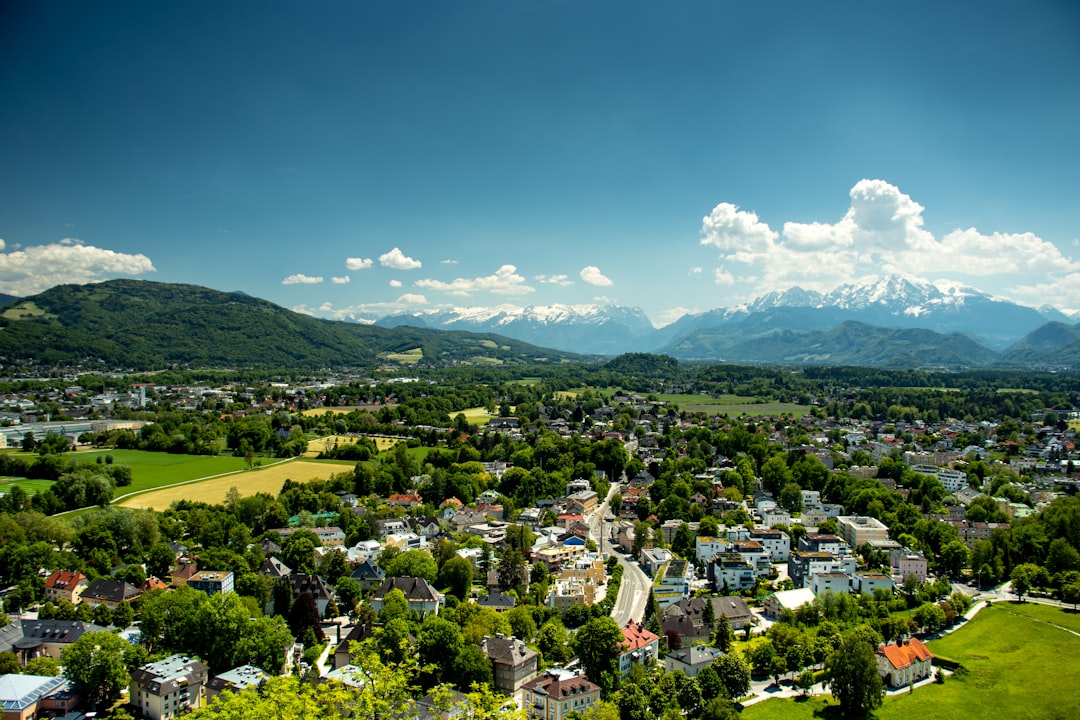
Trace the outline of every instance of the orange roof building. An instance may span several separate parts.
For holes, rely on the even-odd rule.
[[[932,666],[933,654],[918,638],[908,638],[884,645],[877,649],[878,669],[886,684],[892,687],[903,687],[931,676],[933,671]]]
[[[659,636],[645,628],[643,624],[631,620],[621,629],[623,636],[622,652],[619,659],[619,670],[623,677],[627,676],[634,664],[644,664],[658,660],[659,646]]]

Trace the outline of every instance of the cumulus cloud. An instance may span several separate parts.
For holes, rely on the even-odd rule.
[[[303,284],[320,284],[324,281],[322,276],[310,276],[302,274],[294,274],[284,278],[280,283],[284,285]]]
[[[373,260],[370,258],[346,258],[346,268],[351,271],[354,271],[371,268],[373,264]]]
[[[402,287],[402,283],[401,281],[396,279],[393,279],[389,281],[389,286],[391,287],[398,288]]]
[[[564,274],[548,275],[541,274],[533,277],[535,281],[545,284],[552,284],[562,286],[569,286],[575,283]]]
[[[704,269],[700,266],[694,266],[689,269],[688,274],[689,277],[694,277],[702,274]]]
[[[939,238],[924,227],[924,207],[895,186],[881,179],[861,179],[849,191],[850,206],[836,222],[785,222],[779,234],[755,214],[730,203],[719,203],[702,222],[700,244],[719,249],[719,263],[712,276],[718,284],[743,289],[746,297],[797,285],[822,292],[860,277],[900,274],[942,279],[944,272],[952,276],[976,278],[981,289],[1000,293],[1012,286],[1012,296],[1034,298],[1040,288],[1059,287],[1048,277],[1061,279],[1063,288],[1072,287],[1067,275],[1080,271],[1080,264],[1062,254],[1057,246],[1031,233],[984,233],[972,228],[954,230]],[[1074,304],[1080,304],[1080,294],[1073,294]]]
[[[399,270],[406,270],[417,269],[423,266],[421,262],[405,255],[398,247],[394,247],[393,249],[379,256],[380,263],[384,266]]]
[[[604,276],[598,267],[594,266],[587,266],[582,268],[579,274],[582,280],[590,284],[597,286],[610,286],[614,283],[608,277]]]
[[[517,273],[516,265],[507,264],[502,266],[492,275],[469,279],[465,278],[457,278],[449,282],[445,282],[433,279],[424,279],[417,281],[416,286],[448,293],[454,295],[466,296],[476,292],[488,292],[501,295],[514,295],[535,292],[534,288],[525,284],[525,278]]]
[[[347,275],[346,276],[336,277],[336,276],[331,278],[332,283],[337,284],[347,284],[351,282],[351,278]]]
[[[421,294],[405,293],[398,298],[397,302],[403,304],[427,304],[427,300],[425,296]]]
[[[70,283],[79,284],[97,281],[119,276],[135,276],[157,271],[147,255],[122,253],[85,244],[77,239],[66,238],[56,243],[36,246],[18,247],[9,252],[3,252],[8,246],[0,239],[0,291],[19,296],[32,295],[56,285]]]

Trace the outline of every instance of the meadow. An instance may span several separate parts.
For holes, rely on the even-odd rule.
[[[303,483],[316,479],[328,479],[331,474],[349,471],[355,463],[344,462],[289,460],[262,467],[239,471],[220,477],[196,481],[150,491],[127,497],[115,503],[126,508],[165,510],[173,502],[179,500],[190,500],[216,504],[224,502],[230,489],[235,487],[242,496],[249,496],[261,492],[277,495],[286,480]]]
[[[809,411],[809,407],[794,403],[772,402],[758,402],[756,398],[749,396],[725,395],[716,398],[699,394],[662,394],[657,397],[665,403],[678,406],[682,411],[726,415],[730,417],[749,416],[753,417],[786,415],[800,417]]]
[[[359,438],[355,436],[341,435],[333,435],[308,441],[308,448],[303,457],[308,458],[315,458],[322,452],[337,445],[354,445]],[[396,438],[378,437],[369,438],[375,443],[377,450],[381,452],[391,448],[402,440]]]
[[[992,709],[993,716],[1014,719],[1055,720],[1080,717],[1080,697],[1075,692],[1074,684],[1080,662],[1080,614],[1060,608],[1032,603],[1001,602],[984,609],[963,627],[950,634],[926,644],[936,654],[960,662],[964,669],[946,678],[945,684],[931,684],[887,698],[873,716],[878,720],[908,720],[914,716],[948,720],[981,719]],[[817,697],[806,701],[771,700],[747,707],[740,715],[746,720],[794,720],[838,717],[832,698]]]

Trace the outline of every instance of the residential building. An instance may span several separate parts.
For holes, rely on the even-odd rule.
[[[925,582],[928,572],[928,560],[922,553],[908,548],[903,548],[890,553],[890,559],[891,571],[893,578],[902,583],[909,575],[913,575],[921,582]]]
[[[170,720],[202,705],[203,687],[207,679],[207,665],[196,659],[179,655],[174,655],[162,660],[144,665],[132,672],[129,702],[139,712],[152,720]]]
[[[654,577],[660,572],[662,568],[675,557],[669,550],[662,548],[646,548],[641,551],[639,560],[641,568],[649,577]]]
[[[90,583],[86,577],[77,571],[65,570],[54,570],[45,581],[45,592],[46,600],[55,603],[65,600],[73,604],[78,604],[81,600],[81,596]]]
[[[535,677],[538,669],[538,653],[526,646],[524,642],[514,637],[505,637],[500,633],[494,638],[484,638],[480,647],[493,664],[493,689],[508,695],[515,695],[527,681]]]
[[[303,573],[293,573],[289,578],[293,591],[294,598],[303,593],[308,593],[314,601],[320,616],[323,617],[334,594],[332,589],[321,576]]]
[[[791,538],[787,533],[777,529],[759,527],[750,531],[747,539],[758,542],[769,552],[772,562],[787,562],[791,549]]]
[[[36,657],[48,656],[59,661],[63,650],[68,647],[86,633],[107,631],[107,628],[89,622],[52,619],[25,619],[13,621],[6,626],[3,640],[0,644],[0,651],[7,651],[15,653],[23,664]]]
[[[564,720],[572,712],[586,714],[592,707],[600,702],[600,687],[588,680],[582,671],[570,671],[558,668],[552,668],[524,683],[524,705],[527,718],[538,720]]]
[[[735,541],[732,545],[733,552],[737,553],[746,560],[748,564],[752,566],[758,576],[769,575],[772,570],[771,554],[758,542],[754,540]]]
[[[318,538],[322,547],[339,547],[344,545],[346,537],[341,528],[334,526],[329,526],[325,527],[303,528],[283,528],[272,530],[279,535],[282,540],[297,532],[304,531],[314,533]],[[402,523],[404,530],[404,523]]]
[[[377,612],[382,609],[385,595],[394,589],[400,589],[404,594],[410,611],[415,611],[422,617],[430,613],[437,613],[443,601],[443,595],[435,590],[426,579],[413,577],[388,577],[383,582],[374,592],[370,601],[372,608]]]
[[[689,677],[695,677],[702,669],[711,665],[714,660],[724,654],[720,649],[702,644],[697,644],[688,647],[684,647],[668,653],[663,660],[666,672],[673,672],[680,669]]]
[[[679,559],[671,559],[654,578],[652,590],[653,596],[662,612],[673,604],[690,596],[693,576],[693,567],[689,562]]]
[[[932,667],[933,653],[919,640],[913,637],[883,645],[877,649],[878,670],[888,687],[904,687],[923,679],[930,677],[933,671]]]
[[[658,659],[659,655],[659,636],[645,628],[643,624],[631,620],[621,629],[624,638],[618,664],[619,673],[625,678],[629,673],[631,668],[634,664],[645,665]]]
[[[882,573],[868,572],[856,572],[853,579],[853,590],[857,592],[873,595],[876,590],[881,589],[891,594],[895,587],[895,583],[891,577]]]
[[[29,720],[40,717],[51,717],[74,710],[78,697],[73,688],[64,677],[51,677],[32,675],[6,674],[0,676],[0,700],[3,710],[3,720]]]
[[[809,586],[815,596],[817,596],[825,592],[832,592],[836,594],[845,594],[851,591],[852,587],[852,578],[848,575],[843,573],[827,572],[812,574]]]
[[[837,528],[847,544],[852,548],[856,548],[873,540],[885,541],[889,540],[888,533],[888,527],[875,518],[867,516],[838,516],[837,521]]]
[[[385,571],[374,562],[372,558],[368,557],[358,564],[349,576],[358,582],[362,590],[366,592],[382,583],[386,576]]]
[[[849,573],[855,571],[856,561],[854,557],[841,558],[825,552],[814,552],[796,551],[791,553],[788,563],[788,576],[791,580],[795,588],[809,587],[811,576],[821,573],[838,572]]]
[[[776,592],[766,598],[763,602],[763,608],[765,616],[774,620],[779,618],[783,610],[787,609],[793,611],[805,604],[813,601],[815,597],[811,588],[801,588],[792,590]]]
[[[223,571],[201,570],[187,580],[187,585],[193,589],[202,591],[211,596],[218,593],[228,593],[234,591],[234,574],[230,571]]]
[[[722,553],[731,551],[731,543],[725,538],[719,538],[698,536],[695,541],[696,557],[698,561],[707,564],[713,560],[716,556]]]
[[[125,601],[129,603],[139,597],[140,593],[139,589],[126,582],[109,578],[102,578],[92,582],[83,592],[81,598],[83,602],[92,607],[99,605],[105,605],[114,610],[119,603]]]
[[[752,588],[757,581],[757,571],[741,555],[734,553],[723,553],[715,557],[709,568],[715,588],[720,592],[740,591]]]
[[[192,561],[179,561],[171,575],[171,585],[178,588],[184,585],[198,570],[197,564]]]
[[[832,555],[839,555],[842,553],[848,553],[849,549],[844,541],[840,538],[834,535],[828,534],[808,534],[801,536],[798,543],[798,550],[806,552],[828,553]]]
[[[219,674],[210,679],[205,688],[205,696],[207,705],[215,697],[223,692],[238,692],[251,687],[258,688],[269,675],[260,668],[250,665],[244,665]]]

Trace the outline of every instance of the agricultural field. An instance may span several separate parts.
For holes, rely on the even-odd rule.
[[[468,423],[475,425],[483,425],[493,418],[499,415],[488,413],[484,407],[474,407],[451,413],[451,418],[455,417],[459,414],[463,414]]]
[[[964,669],[946,679],[943,685],[933,684],[886,698],[873,717],[879,720],[902,720],[918,717],[980,720],[993,707],[993,716],[1037,720],[1053,720],[1080,717],[1080,697],[1075,692],[1074,684],[1080,663],[1080,614],[1052,606],[1024,603],[1001,602],[983,610],[961,629],[927,644],[934,653],[962,663]],[[825,707],[834,704],[824,698],[814,698],[808,701],[771,700],[746,708],[740,715],[746,720],[769,720],[776,718],[799,720],[834,716]]]
[[[709,414],[726,414],[732,417],[745,416],[770,416],[783,414],[800,417],[809,411],[808,407],[792,403],[770,402],[765,403],[757,402],[756,398],[749,396],[723,395],[717,398],[699,394],[662,394],[658,396],[661,401],[676,406],[688,412],[703,412]]]
[[[357,436],[339,435],[334,435],[308,441],[308,449],[304,456],[306,458],[315,458],[322,452],[337,445],[350,445],[356,443],[359,438]],[[367,438],[373,441],[380,452],[391,448],[402,440],[395,438],[377,437]]]
[[[319,417],[329,413],[335,415],[342,415],[361,410],[366,410],[373,413],[377,413],[384,408],[393,408],[397,406],[395,402],[385,404],[373,404],[346,406],[312,408],[302,411],[302,415],[309,417]]]
[[[402,364],[417,364],[423,357],[423,352],[421,348],[415,348],[406,352],[394,353],[381,353],[378,358],[385,360]]]
[[[309,462],[302,460],[291,460],[264,467],[237,471],[224,476],[177,485],[135,495],[121,500],[117,505],[128,508],[164,510],[173,502],[179,500],[191,500],[210,503],[223,503],[230,489],[235,487],[243,497],[262,492],[276,495],[286,480],[305,482],[316,479],[327,479],[336,472],[344,472],[350,470],[354,463]]]

